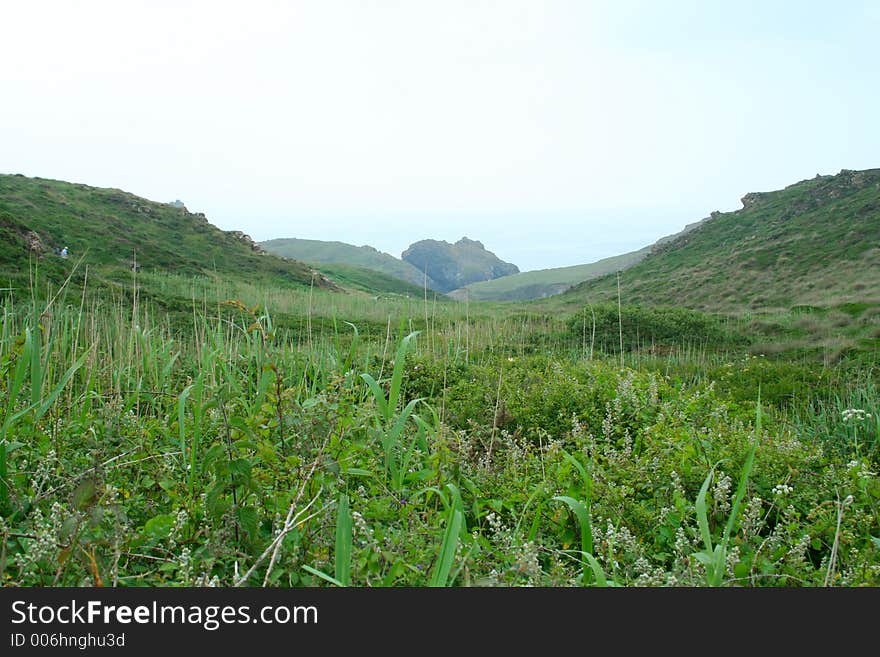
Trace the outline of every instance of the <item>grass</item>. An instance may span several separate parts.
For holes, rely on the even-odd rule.
[[[650,246],[638,251],[603,259],[593,263],[565,267],[523,272],[487,281],[472,283],[466,286],[468,296],[471,300],[518,301],[545,297],[558,294],[581,282],[624,269],[637,263],[649,253]],[[464,298],[464,293],[460,289],[455,295],[459,300]]]
[[[405,293],[414,286],[420,291],[424,285],[424,273],[407,262],[369,246],[356,246],[336,241],[328,241],[291,238],[280,238],[261,242],[260,246],[269,252],[284,257],[311,263],[317,266],[323,271],[334,274],[338,278],[347,278],[353,281],[356,290],[367,275],[363,270],[384,275],[383,285],[387,285],[387,277],[398,281],[399,293]],[[433,290],[436,286],[430,280],[428,287]],[[409,286],[400,284],[409,282]],[[389,289],[385,291],[392,292],[396,290]]]
[[[317,264],[322,273],[339,286],[351,290],[369,293],[374,297],[394,295],[413,298],[422,298],[426,293],[424,286],[408,282],[397,277],[367,268],[341,264]],[[446,300],[445,296],[430,289],[426,292],[431,299]]]
[[[242,236],[220,232],[198,216],[119,192],[13,176],[0,178],[0,366],[0,580],[5,586],[314,585],[359,586],[874,586],[880,584],[880,411],[878,404],[878,303],[867,263],[873,251],[829,219],[853,215],[845,229],[873,235],[872,172],[856,172],[748,200],[748,209],[706,221],[621,275],[621,296],[601,297],[604,283],[534,303],[451,302],[436,294],[399,292],[383,277],[344,267],[337,278],[356,291],[344,294],[306,267],[258,253]],[[742,226],[782,243],[800,244],[817,265],[808,272],[740,236]],[[659,289],[640,275],[663,276],[667,265],[707,284]],[[28,254],[33,229],[47,246],[67,242],[73,258]],[[139,270],[128,268],[128,240],[138,241]],[[726,272],[734,265],[744,272],[735,291]],[[838,246],[839,259],[821,265]],[[817,235],[802,231],[809,218]]]
[[[108,286],[115,282],[127,281],[133,261],[145,272],[173,272],[184,275],[217,274],[239,276],[246,271],[250,279],[270,282],[277,287],[299,287],[312,285],[313,271],[303,263],[260,254],[242,233],[223,231],[210,224],[204,215],[190,213],[185,209],[147,200],[116,189],[105,189],[59,181],[13,175],[0,175],[0,285],[27,288],[30,283],[27,276],[29,255],[37,254],[29,248],[28,235],[36,235],[42,251],[41,277],[61,283],[81,257],[80,276],[89,267],[94,284],[105,277]],[[70,247],[71,258],[65,260],[54,256],[53,251],[64,246]],[[324,285],[319,277],[315,284]]]
[[[880,207],[877,184],[880,179],[880,169],[850,171],[803,181],[778,191],[747,196],[748,206],[735,212],[717,213],[688,233],[659,247],[653,254],[620,274],[625,302],[675,305],[695,309],[727,312],[783,310],[796,306],[880,303],[880,251],[876,246],[880,237]],[[559,306],[581,306],[585,300],[611,301],[615,294],[615,277],[611,275],[585,282],[558,298]]]
[[[665,331],[663,352],[626,339],[623,352],[598,337],[584,350],[583,311],[567,317],[525,312],[512,304],[438,304],[423,299],[373,299],[216,276],[185,276],[144,272],[109,293],[105,286],[56,287],[37,278],[30,291],[5,293],[0,348],[2,506],[0,577],[8,586],[256,584],[271,586],[590,585],[878,585],[879,490],[877,370],[862,358],[825,365],[821,358],[752,357],[751,321],[622,307],[622,320],[638,318],[639,336]],[[696,340],[715,333],[745,339]],[[843,313],[858,320],[868,307]],[[729,473],[740,473],[735,491]]]
[[[756,437],[748,453],[739,479],[739,483],[721,539],[714,545],[708,522],[707,493],[715,475],[714,470],[709,472],[698,494],[695,507],[699,527],[704,546],[703,550],[695,553],[695,558],[706,567],[706,585],[718,587],[722,584],[727,566],[728,551],[732,533],[736,525],[739,513],[754,463],[758,443],[761,431],[761,408],[759,395],[756,410],[755,432]]]

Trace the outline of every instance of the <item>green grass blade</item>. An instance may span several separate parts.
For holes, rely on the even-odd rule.
[[[438,559],[435,565],[430,582],[430,586],[435,587],[440,587],[447,586],[448,582],[448,577],[452,567],[459,540],[459,535],[463,519],[463,514],[452,506],[444,534]]]
[[[581,532],[581,537],[582,551],[586,553],[592,554],[593,548],[593,542],[590,513],[586,505],[580,501],[568,496],[555,496],[551,499],[567,504],[578,520]]]
[[[26,330],[22,353],[16,360],[16,365],[11,384],[8,390],[9,395],[8,404],[10,409],[14,407],[15,399],[23,386],[29,370],[30,358],[28,334],[30,332]]]
[[[604,571],[596,558],[591,553],[583,553],[582,555],[589,565],[595,579],[595,586],[602,588],[609,586]]]
[[[392,412],[396,409],[401,387],[406,356],[411,343],[419,333],[419,331],[415,331],[404,337],[399,346],[396,354],[389,393],[388,402],[389,411]]]
[[[379,385],[371,375],[367,373],[362,373],[360,376],[367,384],[372,393],[377,406],[381,415],[385,420],[389,420],[389,405],[385,398],[385,393]]]
[[[335,552],[335,576],[342,586],[351,586],[351,576],[350,572],[352,553],[352,518],[349,505],[349,497],[343,493],[339,499],[337,514]]]
[[[712,539],[708,524],[708,515],[706,499],[709,486],[713,478],[714,470],[712,470],[706,477],[696,499],[695,507],[698,524],[707,554],[711,554],[713,550]]]
[[[65,373],[55,387],[45,399],[40,404],[37,408],[35,414],[35,419],[42,417],[55,402],[77,371],[82,367],[90,353],[86,350]]]
[[[302,568],[308,572],[330,583],[340,587],[346,586],[341,582],[335,578],[320,571],[308,565],[302,565]]]
[[[186,402],[195,384],[190,384],[181,392],[178,398],[178,411],[179,439],[182,460],[185,468],[186,461],[186,439],[185,426]]]
[[[35,407],[39,404],[40,400],[42,383],[42,373],[41,348],[42,344],[39,327],[34,331],[26,330],[26,342],[30,357],[31,398],[31,405]]]

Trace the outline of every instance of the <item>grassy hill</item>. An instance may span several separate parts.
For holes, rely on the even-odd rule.
[[[360,247],[337,241],[328,241],[292,238],[281,238],[261,242],[260,246],[268,252],[281,256],[321,266],[322,270],[332,269],[322,266],[327,264],[366,268],[409,283],[423,289],[424,285],[424,274],[411,264],[367,245]],[[429,277],[427,287],[435,289],[436,285]],[[341,272],[338,266],[332,270]]]
[[[303,263],[266,254],[246,235],[237,231],[227,232],[212,225],[202,213],[189,213],[186,208],[150,201],[116,189],[103,189],[80,184],[14,175],[0,175],[0,282],[27,280],[28,263],[36,259],[43,273],[51,278],[64,276],[81,257],[91,271],[129,270],[133,257],[144,271],[194,275],[201,274],[242,275],[283,285],[310,285],[333,288],[333,284]],[[69,260],[63,260],[54,254],[65,245],[71,250]]]
[[[860,171],[843,170],[839,174],[802,181],[778,191],[746,194],[742,210],[714,214],[687,233],[654,248],[648,257],[619,275],[624,303],[639,303],[728,312],[788,309],[795,306],[830,306],[849,303],[870,304],[880,303],[880,169]],[[558,304],[574,306],[616,298],[616,275],[610,275],[579,284],[559,297]]]
[[[582,282],[632,267],[650,254],[656,248],[689,232],[708,220],[708,218],[687,225],[679,232],[662,238],[653,244],[638,250],[602,259],[596,262],[573,266],[523,272],[487,281],[473,283],[449,293],[450,297],[460,300],[522,301],[549,297],[557,295]]]
[[[637,263],[649,253],[651,247],[646,247],[637,251],[607,258],[588,264],[524,272],[503,277],[488,281],[474,283],[449,293],[452,297],[461,300],[467,297],[472,300],[518,301],[552,296],[560,293],[580,282],[624,269]]]
[[[320,264],[321,272],[338,285],[348,289],[371,293],[371,294],[398,295],[415,298],[423,298],[425,293],[424,285],[417,285],[379,271],[365,267],[333,263],[335,264]],[[428,290],[429,297],[445,298],[445,296],[433,290]]]

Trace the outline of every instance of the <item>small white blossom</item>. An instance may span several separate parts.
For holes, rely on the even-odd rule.
[[[846,409],[841,412],[842,418],[844,422],[849,422],[850,420],[859,421],[863,421],[872,417],[871,413],[866,412],[864,409],[860,409],[850,408],[851,409]]]
[[[794,488],[784,483],[782,483],[773,487],[772,491],[773,495],[779,497],[791,494],[794,490]]]

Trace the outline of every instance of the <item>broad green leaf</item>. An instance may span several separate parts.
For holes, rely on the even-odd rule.
[[[438,559],[435,565],[430,582],[430,586],[435,587],[442,587],[448,585],[448,578],[454,559],[458,544],[461,527],[463,520],[463,516],[461,512],[453,507],[449,516],[444,534]]]

